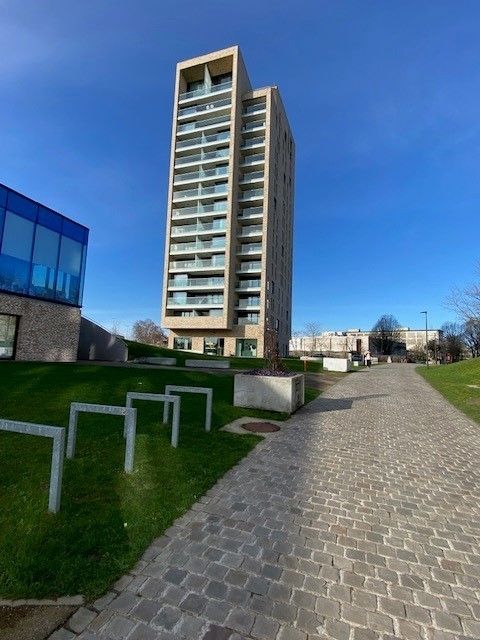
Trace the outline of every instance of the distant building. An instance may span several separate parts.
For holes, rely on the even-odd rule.
[[[77,356],[84,277],[89,232],[87,228],[0,183],[0,359],[59,361],[75,361]]]
[[[300,336],[292,338],[289,343],[290,353],[308,353],[312,352],[328,354],[336,354],[354,352],[363,353],[368,350],[375,351],[374,342],[375,332],[358,329],[349,329],[345,331],[322,332],[317,337],[307,336]],[[399,342],[405,345],[405,351],[425,348],[426,334],[424,329],[411,329],[407,327],[399,329]],[[428,329],[428,340],[434,340],[438,342],[441,337],[442,331],[435,329]]]

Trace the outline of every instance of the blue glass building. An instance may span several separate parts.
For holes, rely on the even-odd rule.
[[[38,322],[42,321],[41,313],[49,313],[59,319],[62,314],[44,311],[53,307],[37,306],[32,302],[28,307],[12,300],[13,296],[54,303],[77,308],[81,308],[89,231],[87,228],[41,204],[5,186],[0,183],[0,358],[14,358],[21,316],[28,316],[25,322],[31,332],[33,314]],[[58,320],[58,335],[62,335],[64,325]],[[63,313],[64,318],[71,318],[76,314]],[[57,350],[61,352],[61,344]]]

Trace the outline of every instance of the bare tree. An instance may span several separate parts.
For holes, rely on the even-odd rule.
[[[442,325],[441,330],[443,332],[442,343],[442,348],[447,358],[449,357],[453,362],[460,360],[463,354],[465,347],[463,326],[461,324],[454,322],[447,322]]]
[[[480,317],[478,318],[472,318],[467,320],[464,325],[463,330],[463,335],[464,341],[471,353],[472,357],[480,357]]]
[[[385,314],[378,319],[372,329],[372,344],[375,351],[381,355],[391,355],[398,351],[403,351],[405,348],[405,344],[402,340],[401,327],[397,319],[392,314]]]
[[[480,261],[476,267],[477,281],[463,289],[457,288],[452,291],[446,302],[446,306],[457,314],[462,321],[466,323],[469,320],[480,320]]]
[[[144,320],[139,320],[134,323],[132,330],[133,339],[136,341],[156,346],[164,346],[167,342],[167,337],[163,329],[151,319]]]
[[[306,323],[305,328],[305,334],[311,339],[311,343],[310,348],[311,354],[317,350],[317,341],[321,333],[322,329],[321,324],[312,320],[311,322]]]

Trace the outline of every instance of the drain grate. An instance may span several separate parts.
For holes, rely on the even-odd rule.
[[[266,422],[254,422],[250,423],[246,423],[241,426],[246,430],[255,433],[267,433],[279,431],[280,427],[272,423]]]

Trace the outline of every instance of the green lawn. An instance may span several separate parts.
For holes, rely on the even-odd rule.
[[[417,368],[417,370],[431,385],[441,393],[454,405],[472,419],[480,423],[480,359],[466,360],[458,363],[447,365],[424,367]]]
[[[184,396],[182,400],[179,449],[170,447],[170,428],[161,425],[162,404],[137,402],[138,414],[134,474],[128,475],[123,472],[124,441],[122,434],[122,419],[118,417],[81,414],[79,420],[76,458],[65,462],[61,511],[56,515],[47,513],[51,441],[43,438],[0,432],[0,597],[15,598],[49,597],[81,593],[90,598],[102,593],[136,562],[147,546],[226,472],[250,451],[259,440],[255,435],[238,436],[217,430],[220,426],[246,414],[282,420],[286,415],[232,407],[233,379],[232,375],[87,365],[0,362],[0,417],[67,427],[70,401],[79,401],[124,405],[126,391],[162,392],[166,383],[214,387],[212,433],[203,432],[204,400],[199,396]],[[311,400],[319,393],[308,389],[307,399]]]
[[[177,366],[184,366],[185,359],[228,359],[232,369],[247,369],[264,368],[266,359],[260,358],[232,357],[221,357],[211,356],[195,353],[169,349],[126,340],[129,353],[128,358],[131,360],[141,357],[157,356],[177,358]],[[304,361],[297,358],[283,358],[282,360],[286,368],[291,371],[304,372]],[[307,361],[307,372],[319,372],[323,370],[322,363],[318,361]]]

